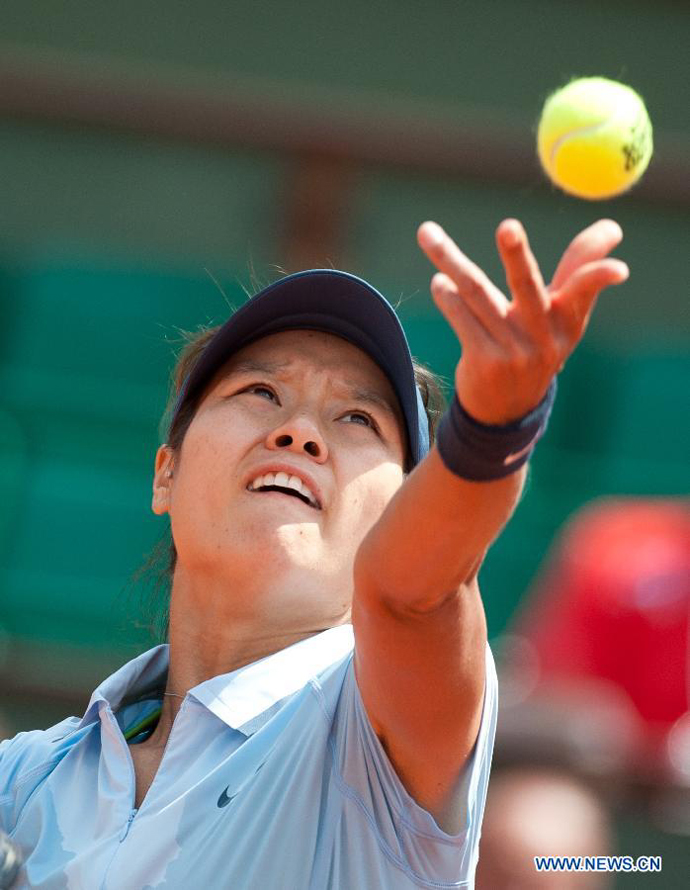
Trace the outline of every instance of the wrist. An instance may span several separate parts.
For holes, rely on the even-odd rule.
[[[537,442],[546,429],[556,393],[557,385],[555,377],[541,402],[523,417],[504,425],[489,425],[477,420],[467,413],[454,392],[452,402],[439,424],[436,441],[437,449],[445,466],[457,476],[473,481],[486,481],[502,478],[516,471],[528,461]]]

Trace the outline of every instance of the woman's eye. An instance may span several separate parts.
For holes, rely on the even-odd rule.
[[[275,393],[269,388],[265,386],[261,385],[254,385],[244,390],[247,392],[251,392],[268,393],[271,399],[276,399]]]
[[[359,418],[365,421],[363,425],[369,426],[376,430],[376,424],[372,417],[366,413],[362,412],[349,412],[344,417],[350,417]]]

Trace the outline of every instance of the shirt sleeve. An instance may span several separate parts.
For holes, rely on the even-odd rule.
[[[65,754],[69,747],[69,737],[79,725],[78,718],[70,717],[48,729],[21,732],[15,736],[0,743],[0,829],[10,835],[14,830],[25,804],[41,783]]]
[[[486,654],[486,680],[481,722],[476,743],[458,786],[463,826],[457,834],[449,835],[439,827],[432,815],[415,801],[402,783],[369,721],[356,681],[353,660],[348,665],[334,720],[335,762],[344,791],[354,806],[358,807],[375,832],[383,852],[404,864],[410,876],[425,882],[454,883],[465,878],[469,881],[475,869],[495,736],[498,702],[498,685],[494,661],[487,643]]]

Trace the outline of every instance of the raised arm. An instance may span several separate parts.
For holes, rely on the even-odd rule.
[[[483,699],[486,628],[476,577],[485,553],[512,514],[524,483],[525,467],[495,480],[473,482],[452,473],[435,446],[405,481],[361,546],[356,559],[353,619],[356,640],[355,665],[359,687],[369,717],[407,789],[448,831],[459,830],[456,785],[477,737]],[[599,292],[606,286],[624,281],[629,273],[624,262],[606,257],[623,237],[617,223],[602,219],[578,235],[566,250],[551,283],[546,287],[520,222],[506,219],[497,229],[497,242],[512,298],[508,299],[435,222],[424,223],[418,231],[418,243],[439,271],[430,282],[434,301],[457,335],[463,349],[455,374],[455,392],[466,413],[484,425],[503,426],[525,416],[542,401],[551,383],[583,335]]]

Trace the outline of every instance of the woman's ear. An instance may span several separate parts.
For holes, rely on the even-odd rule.
[[[174,453],[172,449],[168,444],[163,444],[158,449],[156,453],[153,483],[152,510],[155,514],[160,515],[169,512],[171,490],[172,486]]]

